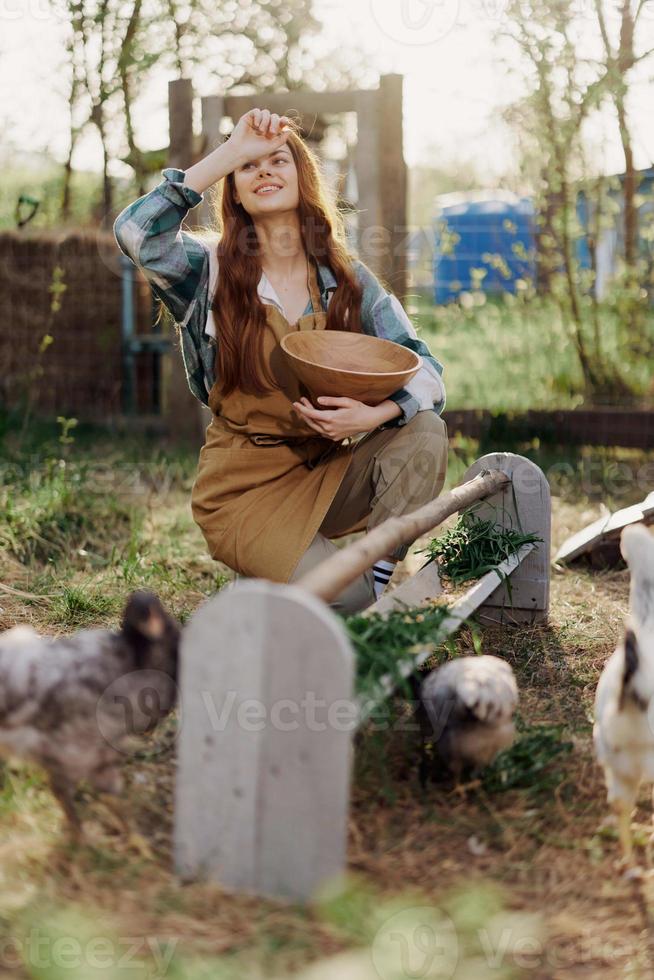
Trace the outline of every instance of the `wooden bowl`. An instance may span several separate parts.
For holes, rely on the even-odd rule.
[[[422,362],[420,355],[395,342],[362,334],[336,330],[312,330],[287,333],[281,340],[281,346],[295,374],[314,398],[321,396],[350,397],[369,405],[377,405],[406,384],[420,369]]]

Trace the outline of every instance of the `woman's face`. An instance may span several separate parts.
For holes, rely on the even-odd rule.
[[[241,203],[247,212],[253,217],[297,209],[299,202],[298,175],[293,155],[288,147],[282,146],[278,150],[238,167],[234,172],[235,196],[237,203]]]

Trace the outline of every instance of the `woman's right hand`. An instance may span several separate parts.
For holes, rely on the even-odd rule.
[[[256,108],[241,116],[228,139],[215,148],[212,152],[186,170],[185,184],[201,195],[212,185],[248,162],[275,151],[285,144],[290,134],[297,126],[290,118]]]
[[[254,108],[242,116],[235,127],[225,145],[229,146],[234,157],[239,161],[238,166],[242,165],[265,154],[272,152],[285,144],[292,130],[292,124],[290,119],[284,115],[280,116],[265,109]]]

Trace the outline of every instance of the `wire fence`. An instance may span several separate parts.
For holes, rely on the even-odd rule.
[[[92,231],[68,232],[64,235],[9,231],[0,233],[0,311],[3,327],[0,333],[0,406],[15,410],[30,399],[35,415],[46,416],[61,414],[91,421],[100,421],[122,413],[124,406],[124,370],[122,320],[121,254],[111,234]],[[134,409],[142,413],[156,411],[157,363],[151,352],[145,351],[137,357]],[[147,333],[152,329],[152,297],[146,280],[138,273],[133,291],[134,317],[137,331]]]

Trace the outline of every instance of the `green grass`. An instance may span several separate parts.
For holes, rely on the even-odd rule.
[[[64,586],[59,594],[55,596],[52,608],[53,620],[59,625],[72,629],[79,628],[90,622],[95,622],[110,614],[116,614],[120,608],[119,602],[116,596],[112,596],[97,590],[91,590],[77,586]]]
[[[75,462],[59,457],[31,458],[29,470],[19,471],[4,466],[0,473],[0,547],[21,562],[59,560],[86,546],[105,555],[109,544],[127,536],[135,515],[127,504],[104,492],[98,474],[85,462]],[[111,528],[111,539],[106,533]]]
[[[211,560],[199,529],[193,524],[188,499],[197,461],[196,454],[163,445],[146,445],[143,440],[122,435],[119,441],[110,432],[91,426],[76,427],[73,445],[61,445],[54,426],[38,422],[22,442],[17,428],[5,419],[0,434],[0,557],[22,573],[13,586],[36,596],[32,604],[42,609],[47,626],[73,629],[118,621],[127,594],[134,588],[148,587],[170,602],[173,611],[183,623],[201,598],[218,590],[232,577],[228,570]]]
[[[437,307],[423,297],[414,297],[408,308],[419,334],[443,365],[448,409],[480,408],[495,412],[524,411],[531,409],[569,409],[579,407],[585,400],[582,376],[572,337],[571,326],[553,300],[547,298],[525,299],[507,294],[497,299],[478,294],[477,305],[465,307],[457,303]],[[635,400],[652,399],[651,368],[647,358],[629,355],[629,339],[619,318],[607,309],[601,313],[604,359],[610,371],[618,371],[624,383],[632,389]],[[654,312],[650,321],[651,336],[654,342]],[[589,322],[587,329],[590,341],[591,327]]]

